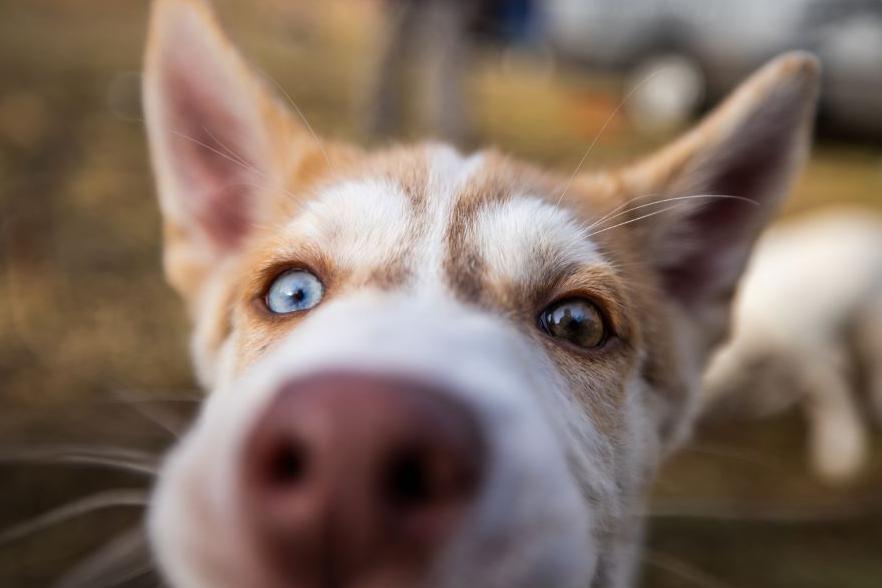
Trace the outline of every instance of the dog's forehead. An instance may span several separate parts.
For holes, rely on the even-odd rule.
[[[346,272],[377,272],[387,268],[405,269],[397,274],[409,284],[426,288],[451,287],[467,292],[482,288],[479,282],[496,281],[518,284],[536,280],[556,268],[605,263],[581,222],[555,201],[555,183],[529,171],[518,169],[496,154],[483,152],[465,156],[447,146],[427,146],[397,162],[380,161],[374,169],[369,165],[354,177],[327,184],[284,229],[287,240],[307,240],[338,268]]]

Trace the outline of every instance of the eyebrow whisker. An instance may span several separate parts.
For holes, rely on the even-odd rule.
[[[0,545],[6,544],[60,524],[74,518],[100,510],[116,507],[143,507],[147,505],[149,497],[148,491],[141,489],[120,488],[97,493],[68,503],[10,527],[0,532]]]
[[[604,216],[587,226],[589,230],[594,227],[601,224],[606,221],[615,219],[635,211],[645,208],[672,202],[686,201],[696,199],[730,199],[740,201],[758,206],[758,201],[742,196],[722,194],[692,194],[694,195],[674,196],[638,205],[622,210],[620,208]],[[641,197],[641,198],[652,197],[652,195]],[[631,202],[635,201],[632,198]]]
[[[561,203],[571,187],[586,161],[596,146],[605,131],[628,101],[635,93],[659,74],[657,71],[651,73],[632,88],[627,93],[608,116],[592,142],[583,154],[576,167],[570,176],[556,202],[557,206]]]
[[[76,464],[106,467],[154,477],[158,472],[157,457],[145,452],[120,448],[97,446],[60,445],[47,447],[29,448],[6,448],[0,452],[0,462],[7,463],[23,463]]]
[[[125,577],[137,570],[140,575],[153,571],[145,529],[140,525],[117,536],[82,559],[56,580],[53,588],[94,588],[98,586],[108,586],[117,585],[132,578]],[[142,563],[133,570],[128,570],[135,563]]]

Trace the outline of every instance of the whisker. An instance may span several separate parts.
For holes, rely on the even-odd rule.
[[[225,151],[232,157],[239,161],[243,166],[247,166],[250,170],[256,173],[260,173],[243,158],[231,148],[219,139],[207,126],[203,125],[202,128],[209,136],[213,140]]]
[[[90,456],[66,456],[55,459],[56,463],[79,464],[85,465],[100,466],[146,475],[153,478],[158,472],[158,468],[143,465],[135,463]]]
[[[238,165],[247,171],[260,174],[260,171],[256,169],[245,161],[232,150],[218,140],[216,136],[203,126],[203,130],[207,132],[211,138],[229,152],[229,155],[195,138],[175,129],[167,129],[170,133],[209,150],[215,154],[228,160]],[[125,119],[134,122],[138,122],[145,126],[147,122],[143,116],[136,116]]]
[[[684,452],[737,461],[752,465],[755,465],[774,472],[782,473],[786,470],[780,465],[759,457],[752,453],[727,448],[708,445],[688,445],[683,448]]]
[[[608,116],[593,140],[582,156],[575,169],[570,176],[557,200],[557,206],[561,203],[571,187],[587,159],[608,127],[635,92],[640,89],[658,75],[658,72],[653,72],[633,87],[620,101],[612,112]]]
[[[203,126],[203,130],[227,152],[225,153],[195,138],[175,129],[169,129],[169,132],[177,136],[209,150],[215,154],[243,168],[244,170],[257,175],[265,180],[268,179],[266,174],[247,162],[233,150],[218,139],[210,130]],[[327,153],[323,144],[289,95],[288,97],[306,127],[317,143],[319,148],[322,152],[330,167],[331,161]],[[132,117],[131,121],[146,124],[146,120],[142,117]],[[288,190],[283,188],[284,193],[296,200],[296,195]]]
[[[678,558],[666,554],[651,550],[647,550],[643,556],[643,560],[649,565],[670,573],[696,586],[700,586],[704,588],[731,588],[730,585],[718,579],[699,569],[693,565]]]
[[[195,404],[201,403],[206,398],[195,395],[191,397],[156,396],[146,397],[133,397],[102,399],[98,400],[97,403],[118,404],[153,404],[172,403]]]
[[[126,396],[121,396],[121,398],[127,406],[135,412],[165,431],[175,438],[180,438],[186,425],[179,419],[155,404],[128,402]]]
[[[207,128],[202,128],[223,148],[230,153],[229,155],[207,144],[181,132],[173,130],[168,131],[179,137],[190,141],[197,145],[209,150],[215,154],[229,161],[238,165],[246,171],[257,176],[265,182],[263,184],[252,182],[239,182],[227,184],[230,186],[252,186],[261,189],[265,189],[269,179],[269,175],[250,164],[249,164],[231,149],[224,144]],[[296,200],[297,196],[289,190],[280,186],[280,189],[288,196]]]
[[[204,148],[221,157],[239,166],[246,171],[260,176],[266,178],[266,174],[247,162],[233,150],[228,147],[215,136],[207,127],[203,126],[202,129],[228,153],[226,153],[183,132],[173,129],[168,129],[168,132],[180,138],[184,139]],[[130,120],[146,124],[146,120],[142,117],[134,117]]]
[[[585,238],[589,238],[601,233],[645,219],[673,210],[683,205],[685,203],[680,202],[664,208],[651,212],[629,220],[591,232]]]
[[[329,168],[333,168],[331,159],[325,148],[324,143],[319,137],[300,108],[287,91],[276,79],[263,70],[259,70],[263,77],[273,84],[278,91],[285,97],[294,111],[316,143],[323,155]]]
[[[206,143],[179,131],[173,129],[169,129],[169,132],[180,138],[190,141],[195,144],[206,149],[219,156],[241,167],[246,171],[260,175],[264,175],[262,172],[246,162],[240,160],[238,156],[234,157],[229,155],[218,149]]]
[[[882,512],[882,505],[876,505],[861,503],[847,507],[824,508],[810,507],[782,507],[778,506],[758,507],[754,505],[745,508],[729,505],[697,504],[693,501],[683,503],[673,502],[666,505],[661,503],[654,504],[644,515],[648,518],[672,518],[763,523],[792,524],[834,522],[854,520]]]
[[[61,455],[82,454],[98,455],[106,457],[128,459],[136,461],[151,462],[155,461],[156,456],[144,451],[108,445],[66,444],[57,444],[18,448],[13,446],[6,446],[5,450],[0,450],[0,458],[6,457],[10,460],[20,456]]]
[[[154,566],[148,563],[131,569],[96,583],[89,584],[88,588],[111,588],[122,585],[127,582],[147,575],[154,572]],[[82,588],[86,588],[85,584]]]
[[[635,196],[627,199],[618,205],[601,217],[595,220],[595,222],[587,228],[590,228],[607,220],[613,215],[621,211],[626,208],[631,204],[639,200],[656,197],[663,195],[662,193],[651,193]]]
[[[670,197],[639,205],[607,215],[596,221],[587,227],[589,230],[605,221],[614,219],[641,209],[666,203],[696,199],[728,199],[746,202],[757,206],[759,205],[757,201],[749,198],[735,195],[715,194],[697,194],[690,195]]]
[[[143,507],[147,505],[149,496],[147,491],[143,489],[115,489],[94,494],[53,509],[26,521],[13,525],[0,533],[0,545],[12,542],[77,517],[99,510],[116,507]]]
[[[157,457],[145,452],[112,447],[96,446],[59,445],[52,447],[28,448],[5,448],[0,451],[0,462],[9,463],[36,463],[40,462],[49,463],[94,465],[113,468],[146,475],[151,477],[156,475],[158,471]]]
[[[626,211],[620,212],[611,218],[615,218],[640,209],[670,202],[675,202],[672,205],[611,226],[605,227],[591,232],[584,237],[588,238],[606,231],[610,230],[660,214],[673,210],[685,204],[685,201],[697,198],[708,198],[731,199],[753,204],[759,206],[756,201],[742,196],[711,194],[694,195],[673,197],[654,202],[636,206]],[[594,223],[586,228],[587,231],[598,223]]]
[[[123,533],[93,552],[63,574],[54,584],[54,588],[91,588],[103,580],[104,582],[111,573],[120,571],[120,568],[127,568],[135,561],[142,559],[151,560],[145,532],[143,528],[139,526]]]

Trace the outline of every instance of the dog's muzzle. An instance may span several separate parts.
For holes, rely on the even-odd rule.
[[[590,517],[541,394],[545,370],[520,335],[496,319],[457,308],[429,312],[400,299],[369,298],[329,305],[305,321],[252,368],[211,395],[196,425],[164,465],[150,513],[151,539],[163,571],[176,588],[320,588],[450,588],[468,586],[487,588],[584,588],[595,565]]]
[[[243,507],[265,566],[286,586],[415,585],[477,497],[483,468],[484,444],[479,423],[469,409],[443,391],[411,378],[329,370],[287,383],[256,422],[242,457]]]

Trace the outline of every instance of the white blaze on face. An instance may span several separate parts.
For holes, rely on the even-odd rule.
[[[445,283],[443,272],[447,236],[456,202],[471,178],[480,170],[486,159],[479,153],[465,158],[450,146],[436,145],[428,148],[425,202],[415,203],[401,185],[392,180],[373,178],[348,181],[332,185],[307,205],[287,226],[281,240],[292,243],[307,242],[317,247],[338,267],[344,270],[379,269],[404,259],[417,277],[415,289],[433,293],[441,291]],[[283,249],[278,256],[286,255]]]
[[[446,281],[443,275],[444,258],[447,254],[446,239],[457,200],[468,183],[481,169],[486,164],[483,154],[477,153],[469,157],[464,157],[451,147],[440,145],[431,148],[429,159],[429,175],[426,192],[427,196],[425,219],[426,230],[418,245],[419,250],[414,265],[418,275],[418,288],[427,292],[442,292]]]
[[[586,236],[586,230],[574,220],[570,213],[539,198],[526,196],[516,197],[504,201],[491,203],[477,215],[475,230],[475,240],[489,273],[489,279],[498,278],[519,283],[529,283],[541,278],[549,268],[538,265],[543,254],[550,255],[556,263],[587,265],[603,263],[596,247]]]
[[[332,186],[318,199],[309,203],[306,208],[289,226],[286,232],[292,241],[306,240],[320,247],[339,267],[346,269],[379,267],[388,262],[408,238],[413,215],[409,198],[395,182],[372,179],[363,181],[349,181]]]

